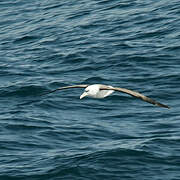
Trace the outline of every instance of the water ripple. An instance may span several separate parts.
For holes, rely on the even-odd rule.
[[[179,166],[179,104],[179,68],[179,59],[180,51],[179,40],[180,36],[179,29],[179,1],[175,0],[171,1],[136,1],[124,0],[120,2],[116,0],[80,1],[53,0],[49,1],[24,1],[16,0],[12,2],[8,1],[0,2],[1,9],[0,14],[1,21],[0,44],[0,120],[0,179],[44,179],[128,179],[180,179]],[[100,83],[135,90],[170,106],[170,110],[155,107],[125,94],[115,92],[110,96],[104,99],[92,99],[88,98],[78,99],[84,89],[71,89],[46,95],[42,94],[59,87],[77,84],[98,84]]]

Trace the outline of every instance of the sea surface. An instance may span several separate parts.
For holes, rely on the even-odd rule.
[[[0,0],[0,7],[0,180],[113,180],[180,180],[180,0],[149,0],[143,1],[137,0],[32,0]],[[170,109],[157,107],[122,93],[116,92],[104,99],[79,98],[84,89],[70,89],[45,95],[43,94],[59,87],[76,84],[105,84],[137,91],[162,103],[169,105]]]

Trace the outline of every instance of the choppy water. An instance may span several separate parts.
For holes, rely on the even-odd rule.
[[[29,1],[23,0],[5,0],[0,2],[0,180],[24,179],[28,180],[87,179],[100,179],[171,180],[180,180],[180,90],[179,86],[180,78],[180,2],[176,0],[143,1],[135,0],[125,0],[121,1],[115,0],[60,0]],[[156,107],[149,104],[120,93],[116,93],[104,99],[78,99],[83,90],[75,89],[59,92],[45,96],[39,96],[43,93],[61,86],[76,84],[87,84],[100,83],[127,88],[138,91],[172,107],[170,110]]]

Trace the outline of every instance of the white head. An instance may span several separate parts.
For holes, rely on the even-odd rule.
[[[99,91],[99,87],[100,89],[99,85],[91,85],[86,88],[85,89],[83,93],[80,97],[80,99],[84,98],[86,96],[97,98],[96,97]]]

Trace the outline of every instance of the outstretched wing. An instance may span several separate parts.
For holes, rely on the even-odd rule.
[[[89,85],[73,85],[71,86],[67,86],[58,88],[54,90],[50,91],[45,94],[44,95],[52,93],[57,91],[62,90],[73,88],[85,88]]]
[[[105,86],[107,87],[102,87],[101,90],[112,90],[122,92],[128,94],[132,96],[140,99],[147,102],[152,104],[155,105],[166,108],[170,108],[169,106],[165,105],[154,100],[150,98],[145,96],[142,94],[138,92],[123,88],[115,87],[111,87]]]

